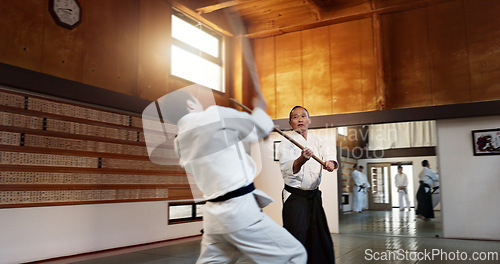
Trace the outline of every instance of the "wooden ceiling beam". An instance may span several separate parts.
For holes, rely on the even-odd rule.
[[[348,15],[330,18],[328,14],[324,13],[325,19],[312,23],[300,25],[295,25],[284,27],[265,30],[247,34],[246,36],[250,39],[264,38],[308,29],[334,24],[371,17],[374,14],[384,14],[404,11],[414,9],[426,7],[443,3],[447,2],[456,1],[454,0],[422,0],[424,1],[419,1],[382,8],[372,10]]]
[[[205,14],[213,12],[219,10],[231,7],[233,7],[246,2],[253,1],[251,0],[231,0],[229,1],[223,2],[216,4],[198,8],[197,7],[196,12],[199,14]]]
[[[193,11],[187,7],[172,0],[167,0],[172,6],[180,11],[194,19],[195,19],[203,23],[213,29],[224,35],[229,37],[233,37],[234,35],[230,32],[217,25],[206,19],[204,17],[197,13]]]

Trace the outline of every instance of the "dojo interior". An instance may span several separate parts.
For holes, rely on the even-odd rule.
[[[194,200],[187,177],[172,149],[166,150],[166,164],[154,163],[149,159],[142,113],[146,107],[169,92],[197,83],[207,87],[198,92],[217,104],[242,110],[229,99],[233,98],[249,107],[259,89],[268,103],[267,112],[278,128],[289,134],[288,113],[294,105],[307,107],[312,120],[310,131],[324,138],[327,145],[336,150],[340,168],[332,173],[324,173],[321,185],[323,203],[334,242],[337,263],[362,263],[365,249],[421,251],[425,248],[439,247],[449,251],[497,251],[500,246],[500,148],[500,1],[492,0],[268,0],[206,1],[172,0],[78,0],[77,22],[71,25],[53,9],[53,0],[0,0],[0,218],[0,263],[169,263],[194,263],[199,252],[202,224],[202,201]],[[260,169],[254,184],[276,200],[263,211],[281,225],[281,192],[283,185],[276,150],[283,137],[274,131],[265,141],[251,147],[251,152]],[[440,177],[440,203],[435,208],[436,218],[428,223],[415,218],[414,209],[421,161],[427,159]],[[368,195],[368,210],[360,214],[352,214],[352,164],[362,164],[373,186]],[[411,212],[400,212],[393,184],[396,165],[402,165],[410,180]],[[496,151],[477,150],[474,134],[496,134]],[[189,30],[205,32],[192,40],[186,35]]]

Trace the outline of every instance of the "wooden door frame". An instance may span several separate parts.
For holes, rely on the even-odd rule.
[[[375,163],[367,163],[366,173],[371,186],[373,182],[371,172],[371,168],[374,167],[387,167],[388,169],[388,183],[389,193],[388,191],[389,197],[388,201],[389,200],[387,204],[377,204],[373,203],[373,199],[372,195],[373,191],[373,185],[370,189],[368,193],[368,197],[369,207],[370,210],[392,210],[392,201],[391,186],[392,182],[391,171],[390,171],[392,164],[391,162],[377,162]]]

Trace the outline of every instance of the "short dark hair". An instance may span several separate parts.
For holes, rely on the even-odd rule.
[[[166,95],[160,103],[160,107],[163,119],[165,119],[173,124],[177,124],[180,119],[184,116],[189,113],[187,106],[187,101],[189,100],[195,102],[195,98],[188,92],[184,90],[176,90]]]
[[[359,168],[360,169],[364,169],[364,167],[360,165]]]
[[[427,167],[429,163],[428,160],[423,160],[421,164],[422,164],[423,167]]]
[[[398,169],[402,169],[402,166],[400,165],[397,166]]]
[[[308,110],[304,107],[302,106],[297,106],[299,105],[295,106],[294,106],[290,112],[289,115],[289,121],[291,121],[292,115],[292,113],[295,109],[300,108],[304,109],[306,111],[308,118],[309,116]]]

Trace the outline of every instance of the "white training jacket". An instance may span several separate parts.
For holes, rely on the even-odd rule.
[[[201,112],[191,113],[180,119],[178,123],[179,133],[175,140],[175,147],[180,159],[180,164],[193,179],[207,201],[252,183],[256,175],[256,165],[249,154],[247,154],[243,143],[254,142],[272,132],[274,125],[270,117],[260,108],[254,109],[251,115],[231,108],[216,106],[212,106]],[[208,234],[230,233],[248,226],[258,221],[262,216],[259,205],[263,207],[273,200],[261,191],[255,190],[254,192],[222,202],[207,202],[203,209],[204,223],[204,232]]]

